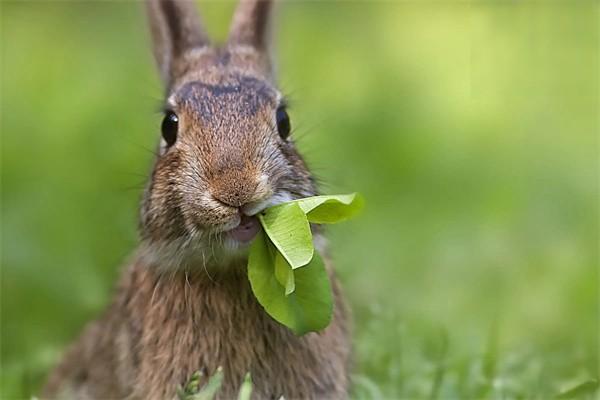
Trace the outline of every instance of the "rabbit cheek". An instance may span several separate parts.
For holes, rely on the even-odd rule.
[[[180,203],[179,197],[176,193],[161,190],[158,185],[154,185],[152,190],[144,202],[142,211],[141,228],[143,237],[150,238],[154,240],[172,240],[187,236],[189,233],[186,227],[186,219]]]

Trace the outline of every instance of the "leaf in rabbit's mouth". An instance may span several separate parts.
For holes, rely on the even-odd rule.
[[[309,332],[322,330],[328,326],[332,318],[333,302],[329,278],[323,261],[313,245],[310,223],[337,223],[355,216],[363,206],[363,199],[357,193],[348,195],[318,196],[296,200],[265,209],[258,216],[263,232],[258,231],[256,239],[251,245],[248,263],[248,275],[254,295],[269,315],[299,335]]]

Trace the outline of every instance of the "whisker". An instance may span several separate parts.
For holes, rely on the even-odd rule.
[[[162,275],[159,275],[158,279],[156,281],[154,286],[153,291],[151,298],[150,304],[150,308],[152,308],[154,303],[154,298],[158,288],[160,284],[162,279]]]
[[[203,250],[202,254],[203,264],[203,268],[206,274],[211,282],[215,283],[215,281],[210,274],[206,266],[206,262],[205,253]],[[209,245],[210,247],[210,234],[209,232],[208,239]]]

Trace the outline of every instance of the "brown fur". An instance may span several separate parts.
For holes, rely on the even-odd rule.
[[[250,372],[254,383],[254,397],[276,399],[282,395],[287,399],[310,398],[344,398],[347,385],[345,362],[348,358],[347,333],[344,323],[344,305],[338,301],[333,322],[323,333],[311,333],[299,338],[268,317],[253,297],[242,266],[233,266],[225,273],[212,275],[212,280],[202,273],[191,275],[180,272],[171,275],[158,273],[145,265],[133,264],[125,273],[120,283],[116,299],[104,316],[87,327],[80,341],[73,346],[48,382],[45,396],[54,396],[67,381],[74,398],[96,398],[165,399],[174,397],[176,387],[184,383],[195,370],[202,369],[209,375],[222,365],[225,375],[224,386],[219,398],[234,398],[246,372]],[[339,288],[334,282],[334,290],[339,300]]]
[[[267,30],[270,2],[258,0],[243,1],[236,12],[228,43],[220,48],[211,47],[191,3],[181,0],[149,0],[148,7],[156,59],[167,88],[166,108],[174,111],[179,119],[178,138],[172,147],[162,143],[142,204],[140,226],[141,244],[120,282],[115,299],[103,317],[90,324],[50,376],[43,393],[44,398],[65,397],[83,399],[127,398],[132,399],[174,399],[176,390],[195,370],[203,370],[208,376],[221,366],[224,372],[224,384],[217,397],[226,399],[235,397],[244,376],[250,371],[254,385],[253,398],[345,398],[348,385],[349,335],[342,296],[329,261],[326,262],[335,297],[333,322],[324,331],[299,337],[267,315],[251,293],[246,273],[247,247],[229,239],[224,232],[239,224],[241,213],[253,214],[270,205],[316,193],[312,179],[292,140],[278,137],[274,111],[282,104],[282,96],[274,85],[268,50]],[[323,238],[315,231],[315,244],[325,253]]]

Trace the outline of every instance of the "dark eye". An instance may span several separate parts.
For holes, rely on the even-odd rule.
[[[284,106],[282,106],[277,109],[276,114],[277,129],[279,134],[282,139],[287,139],[290,133],[291,126],[289,117],[286,110]]]
[[[176,114],[171,111],[167,111],[161,125],[162,135],[167,144],[168,147],[172,146],[175,142],[177,138],[178,124],[178,118]]]

